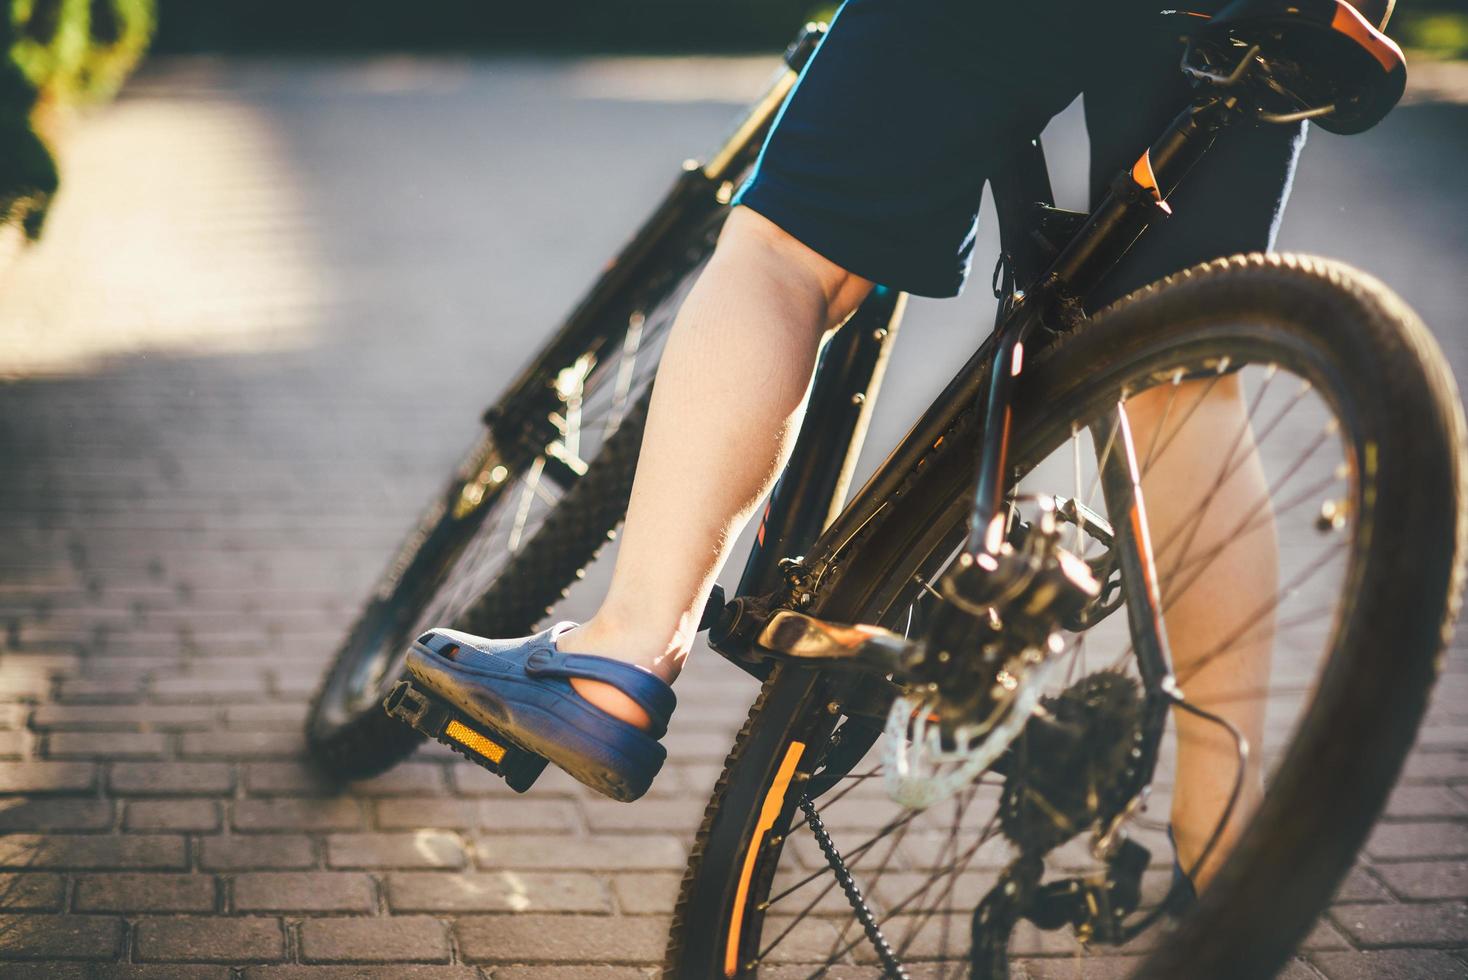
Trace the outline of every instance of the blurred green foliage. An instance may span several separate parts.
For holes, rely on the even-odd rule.
[[[1395,18],[1389,32],[1406,47],[1435,58],[1468,58],[1468,10],[1429,10],[1402,11],[1402,16]]]
[[[37,126],[45,112],[53,106],[112,96],[145,50],[154,26],[153,0],[0,0],[0,224],[19,222],[28,238],[38,237],[59,182],[56,161]]]

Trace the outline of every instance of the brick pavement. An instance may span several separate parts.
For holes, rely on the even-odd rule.
[[[585,65],[377,62],[320,65],[183,61],[153,67],[114,110],[80,125],[70,147],[76,180],[45,249],[0,271],[0,321],[11,382],[0,391],[0,977],[462,978],[608,980],[646,975],[658,958],[687,839],[752,687],[730,667],[704,656],[681,684],[669,768],[638,807],[611,805],[550,772],[526,799],[433,746],[389,775],[334,793],[301,764],[299,728],[323,659],[404,524],[466,441],[477,409],[662,186],[670,166],[723,130],[728,104],[656,102],[647,91],[595,93],[598,80],[642,78]],[[1417,752],[1368,849],[1289,978],[1428,978],[1468,976],[1468,658],[1455,649]],[[890,442],[965,341],[928,332],[924,365],[899,357],[873,443]],[[1419,142],[1414,165],[1433,173],[1464,140],[1439,131],[1430,105],[1403,123],[1446,143]],[[1440,327],[1460,369],[1466,331],[1451,290],[1418,301]],[[1296,243],[1328,250],[1337,226],[1305,189]],[[911,331],[973,311],[962,304],[916,306]],[[1389,170],[1401,131],[1361,152]],[[1034,961],[1033,977],[1076,976],[1075,963]],[[1344,176],[1327,141],[1322,171]],[[1119,963],[1096,962],[1085,976],[1109,976]],[[721,84],[743,96],[743,67]]]

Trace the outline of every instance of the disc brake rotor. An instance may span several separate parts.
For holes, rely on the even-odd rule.
[[[886,792],[895,802],[909,809],[924,809],[952,796],[993,765],[1022,731],[1038,705],[1058,662],[1059,636],[1048,642],[1049,650],[1029,646],[1010,659],[996,684],[1007,691],[989,716],[978,723],[943,724],[936,695],[904,694],[895,698],[887,716],[882,763]]]

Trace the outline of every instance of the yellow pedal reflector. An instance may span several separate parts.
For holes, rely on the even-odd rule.
[[[451,720],[444,730],[446,736],[464,745],[498,765],[506,754],[505,748],[456,720]]]

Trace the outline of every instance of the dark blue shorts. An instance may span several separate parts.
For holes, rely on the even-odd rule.
[[[848,271],[889,287],[936,298],[959,294],[970,266],[982,188],[1006,147],[1037,135],[1053,115],[1082,93],[1091,145],[1092,198],[1098,200],[1113,177],[1138,157],[1189,99],[1189,86],[1178,68],[1185,17],[1160,15],[1158,0],[847,0],[782,110],[753,172],[736,199]],[[1304,134],[1303,125],[1230,130],[1171,200],[1176,215],[1145,236],[1108,283],[1103,301],[1202,260],[1271,246]],[[1189,8],[1206,11],[1219,5],[1213,0]]]

